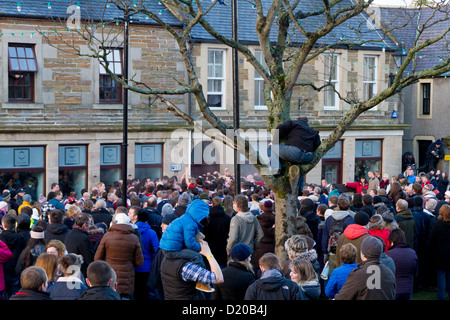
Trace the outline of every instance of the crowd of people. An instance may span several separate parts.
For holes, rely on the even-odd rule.
[[[402,174],[392,177],[372,171],[358,181],[346,183],[347,191],[322,179],[320,184],[306,184],[299,192],[295,231],[284,243],[286,262],[275,254],[275,196],[258,174],[242,178],[240,192],[235,192],[233,178],[227,171],[207,173],[197,178],[189,177],[187,171],[181,176],[127,181],[127,197],[123,197],[121,181],[110,186],[100,183],[91,189],[63,194],[58,183],[54,183],[48,195],[34,199],[22,190],[4,189],[0,203],[0,299],[5,300],[222,300],[306,300],[411,299],[414,292],[421,289],[435,290],[437,299],[446,299],[446,292],[450,293],[450,194],[447,174],[437,171],[421,172],[409,165]],[[380,278],[370,278],[375,267]]]

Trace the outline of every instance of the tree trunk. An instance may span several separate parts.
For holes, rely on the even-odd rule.
[[[296,221],[298,210],[297,206],[298,202],[299,186],[302,174],[298,165],[292,165],[282,177],[278,178],[275,183],[276,187],[273,190],[275,198],[275,254],[279,257],[282,267],[288,260],[287,252],[284,248],[284,244],[287,239],[296,233]]]

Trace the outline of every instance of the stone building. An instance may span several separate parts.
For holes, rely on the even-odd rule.
[[[67,18],[67,4],[52,3],[50,8],[37,1],[21,2],[20,12],[15,4],[5,4],[0,12],[0,67],[3,71],[0,81],[0,135],[2,139],[0,172],[6,185],[12,179],[16,185],[33,189],[33,195],[46,194],[54,181],[78,190],[91,187],[102,181],[108,185],[121,179],[121,154],[123,131],[123,100],[121,88],[103,71],[97,59],[84,55],[89,53],[87,42],[55,18]],[[214,160],[228,158],[232,150],[214,144],[212,148],[208,139],[166,110],[165,106],[148,95],[128,92],[128,125],[127,168],[128,178],[159,178],[163,176],[181,176],[186,165],[195,176],[201,170],[233,170],[232,163]],[[371,170],[396,175],[401,171],[402,140],[407,126],[400,117],[393,117],[403,102],[397,95],[361,115],[336,145],[307,176],[307,182],[318,183],[324,177],[332,184],[352,181]],[[350,48],[339,47],[320,55],[306,65],[301,76],[319,86],[330,78],[341,94],[367,97],[389,86],[389,76],[397,67],[393,54],[400,48],[390,37],[378,38],[376,42]],[[129,73],[135,81],[144,83],[153,88],[172,88],[174,81],[187,82],[187,74],[175,42],[164,29],[142,15],[130,25]],[[217,42],[203,30],[196,28],[192,31],[191,48],[197,70],[212,109],[218,117],[231,124],[233,120],[231,59],[231,49]],[[291,118],[307,115],[312,126],[318,129],[322,138],[327,136],[350,106],[343,102],[332,92],[318,92],[304,88],[297,88],[292,99]],[[261,78],[243,56],[239,56],[240,122],[250,141],[255,143],[267,126],[267,108],[261,96],[262,85]],[[255,15],[251,3],[243,1],[239,3],[239,17],[245,17],[239,25],[240,41],[251,49],[258,59],[262,58],[254,31]],[[105,42],[111,49],[108,57],[119,76],[123,71],[123,34],[119,32]],[[231,33],[231,7],[219,6],[209,15],[225,34]],[[172,101],[186,113],[201,120],[197,105],[190,95],[171,97]],[[166,8],[154,1],[151,8],[175,28],[182,28],[182,24]],[[364,13],[357,18],[364,34],[377,35],[381,29]],[[117,8],[105,7],[105,31],[116,27]],[[63,38],[80,49],[80,55],[66,46],[58,45],[58,49],[46,42],[47,37],[53,45]],[[252,174],[255,168],[244,160],[241,169],[243,175]],[[186,150],[198,150],[209,158],[194,159],[195,152],[177,152],[180,146]],[[345,29],[338,29],[334,36],[350,36]],[[218,70],[214,75],[207,71],[213,66]],[[90,9],[81,3],[81,13]],[[207,87],[211,80],[221,85]]]

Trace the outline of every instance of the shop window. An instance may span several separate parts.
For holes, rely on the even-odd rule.
[[[34,146],[32,147],[22,146],[20,147],[0,147],[0,157],[2,160],[0,163],[0,182],[4,189],[15,190],[24,189],[26,193],[30,195],[34,201],[39,200],[39,195],[45,195],[45,147],[41,146]]]
[[[77,192],[77,198],[82,197],[81,190],[87,187],[87,146],[83,145],[73,145],[69,146],[59,146],[59,185],[65,197],[69,196],[72,191]]]
[[[358,181],[361,176],[365,176],[367,179],[367,171],[377,171],[381,172],[382,152],[381,154],[382,146],[382,140],[356,140],[355,151],[355,181]]]
[[[100,160],[100,181],[104,183],[107,186],[113,185],[114,182],[122,179],[121,172],[121,145],[117,144],[115,145],[101,145]]]
[[[156,178],[162,178],[163,169],[162,158],[162,144],[135,144],[135,178],[136,178],[142,181],[145,178],[149,178],[153,180]]]

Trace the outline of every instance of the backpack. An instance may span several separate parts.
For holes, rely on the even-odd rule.
[[[345,225],[349,217],[348,215],[345,219],[337,220],[333,217],[331,217],[333,221],[332,225],[329,231],[328,252],[331,254],[336,254],[336,250],[338,242],[339,236],[343,233],[345,229]]]

